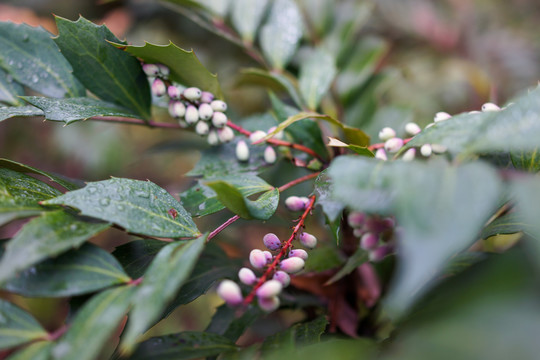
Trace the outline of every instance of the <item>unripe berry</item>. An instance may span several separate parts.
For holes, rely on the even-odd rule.
[[[384,147],[386,151],[391,153],[395,153],[400,150],[403,145],[403,139],[395,137],[390,139],[385,142]]]
[[[224,113],[220,112],[214,112],[212,116],[212,123],[215,127],[220,128],[224,127],[226,125],[228,120],[226,115]]]
[[[348,215],[347,219],[349,226],[353,227],[354,228],[358,228],[362,226],[365,222],[366,217],[365,213],[359,212],[352,212]]]
[[[157,64],[158,69],[159,67],[159,72],[161,76],[166,77],[170,74],[170,69],[166,66],[162,64]]]
[[[209,104],[213,101],[214,97],[214,95],[210,92],[203,91],[199,100],[203,103],[207,103]]]
[[[184,116],[186,112],[186,108],[184,104],[180,101],[176,101],[172,100],[174,101],[169,102],[169,105],[168,110],[170,115],[175,118],[180,118]]]
[[[413,148],[409,148],[402,156],[402,160],[408,162],[414,160],[416,154],[416,150]]]
[[[240,140],[237,144],[235,150],[237,159],[240,161],[248,161],[249,157],[250,154],[249,149],[245,141],[244,140]]]
[[[195,101],[199,99],[201,97],[202,93],[200,89],[195,87],[185,88],[182,94],[182,96],[186,99],[191,101]]]
[[[219,139],[222,143],[226,143],[229,142],[234,139],[235,136],[233,131],[230,127],[226,126],[221,129],[218,130],[218,135]]]
[[[386,141],[396,136],[396,134],[395,130],[389,127],[385,127],[379,131],[378,136],[381,141]]]
[[[310,201],[311,200],[307,197],[299,197],[302,202],[303,200],[304,204],[304,209],[309,205]]]
[[[198,111],[196,107],[192,105],[188,105],[186,109],[186,112],[184,116],[185,119],[188,124],[192,124],[196,123],[199,119],[199,116]]]
[[[314,236],[306,232],[303,232],[303,233],[299,235],[299,240],[302,245],[310,249],[312,249],[316,247],[317,243],[317,238]]]
[[[273,138],[281,140],[284,136],[283,131],[280,131],[274,135]],[[269,134],[276,130],[276,128],[278,127],[274,126],[270,128],[267,133]]]
[[[421,132],[421,129],[418,124],[417,124],[413,122],[410,122],[405,125],[405,129],[406,133],[412,136],[414,136]]]
[[[213,130],[210,130],[207,137],[207,141],[209,145],[213,146],[219,144],[220,140],[217,131],[212,129]]]
[[[223,280],[220,284],[217,289],[217,293],[228,305],[235,306],[241,304],[243,300],[242,294],[239,286],[234,282],[230,280]]]
[[[224,101],[218,100],[212,100],[210,104],[213,110],[216,111],[221,112],[225,112],[227,109],[227,105]]]
[[[368,232],[363,235],[360,240],[360,247],[365,250],[372,250],[377,248],[379,241],[379,237],[376,235],[370,232]]]
[[[255,130],[249,137],[249,138],[252,144],[253,143],[257,142],[262,139],[267,135],[266,132],[265,132],[261,130]]]
[[[166,86],[163,80],[159,78],[155,78],[152,84],[151,88],[152,92],[155,96],[159,97],[163,96],[166,92],[167,91]]]
[[[434,121],[434,122],[438,122],[446,120],[451,118],[452,116],[449,114],[445,112],[438,112],[435,114]]]
[[[169,85],[167,89],[168,96],[172,99],[179,99],[181,94],[181,93],[180,89],[177,86],[173,85]]]
[[[482,112],[488,112],[499,111],[501,110],[500,107],[495,104],[491,103],[484,103],[481,108]]]
[[[203,121],[199,121],[196,125],[195,130],[196,133],[202,136],[206,135],[208,134],[210,129],[207,123]]]
[[[290,196],[285,200],[285,204],[287,208],[291,211],[299,211],[304,210],[305,206],[305,202],[299,197],[295,196]]]
[[[386,152],[384,148],[380,148],[376,150],[375,157],[376,158],[380,160],[386,161],[388,160]]]
[[[289,252],[289,257],[297,257],[302,259],[303,260],[307,260],[308,256],[308,254],[305,250],[301,249],[294,249]]]
[[[280,262],[280,269],[290,274],[293,274],[299,272],[303,269],[305,265],[305,261],[302,258],[298,257],[292,257],[285,259]]]
[[[213,112],[213,111],[209,104],[205,103],[202,103],[199,107],[198,109],[199,113],[199,118],[206,121],[212,118]]]
[[[439,154],[443,153],[447,151],[447,147],[443,145],[439,144],[431,144],[432,151]]]
[[[267,259],[265,255],[262,250],[257,249],[255,249],[251,251],[249,256],[249,260],[251,264],[254,268],[261,269],[267,264]]]
[[[420,154],[421,152],[422,156],[427,157],[431,156],[432,152],[432,148],[430,144],[423,144],[420,149]]]
[[[273,279],[278,281],[282,283],[283,287],[287,287],[290,283],[290,277],[286,272],[279,270],[273,275]]]
[[[283,286],[281,282],[277,280],[272,279],[267,281],[259,287],[256,291],[256,295],[260,298],[268,298],[276,296],[280,294],[283,288]]]
[[[275,297],[265,298],[258,298],[258,304],[262,311],[269,312],[275,311],[278,307],[279,309],[280,301],[279,299],[276,295]]]
[[[268,251],[264,250],[266,251],[263,251],[264,256],[265,254],[266,262],[267,264],[271,263],[273,259],[273,255]]]
[[[276,153],[272,146],[268,146],[265,148],[264,155],[264,161],[269,164],[271,164],[275,163],[276,159]]]
[[[281,242],[279,238],[274,234],[272,233],[267,233],[263,238],[263,242],[266,248],[273,251],[279,250],[281,247]]]
[[[246,285],[253,285],[257,282],[257,278],[253,271],[248,268],[244,267],[239,270],[238,276],[241,282]]]
[[[392,252],[392,247],[388,245],[384,245],[377,248],[370,252],[369,257],[370,261],[375,262],[381,261],[383,258]]]
[[[143,70],[147,76],[155,76],[159,73],[159,69],[157,65],[155,64],[144,64],[142,67]]]

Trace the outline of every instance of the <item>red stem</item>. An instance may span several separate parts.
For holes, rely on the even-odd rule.
[[[313,150],[303,145],[289,142],[287,141],[276,139],[267,139],[266,142],[273,145],[280,146],[286,146],[306,153],[316,158],[324,163],[325,161]],[[234,123],[229,120],[227,124],[230,127],[244,135],[249,137],[253,133],[249,131],[238,125]]]
[[[313,178],[317,177],[320,173],[321,172],[315,172],[317,173],[312,173],[299,178],[289,182],[283,185],[278,188],[279,192],[282,192],[298,184]]]
[[[312,211],[315,201],[315,197],[316,196],[312,195],[308,204],[303,214],[302,214],[293,230],[292,234],[282,247],[280,252],[275,256],[273,261],[268,267],[264,273],[259,279],[250,292],[243,301],[243,305],[247,305],[252,302],[255,296],[257,289],[265,283],[267,278],[274,272],[280,261],[282,257],[286,255],[288,251],[292,246],[292,242],[296,237],[297,234],[304,225],[305,220],[308,214]]]
[[[235,222],[235,221],[239,219],[239,215],[235,215],[222,224],[208,235],[207,240],[207,242],[214,237],[231,224]]]
[[[49,341],[55,341],[63,335],[68,329],[68,325],[66,323],[59,328],[52,332],[48,334],[44,337],[44,340]]]

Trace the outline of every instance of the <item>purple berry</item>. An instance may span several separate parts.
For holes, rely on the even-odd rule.
[[[360,246],[362,249],[369,250],[373,250],[377,248],[378,246],[379,241],[379,237],[376,235],[372,233],[368,232],[363,235],[360,240]]]
[[[277,280],[272,279],[267,281],[263,284],[257,289],[256,294],[259,298],[267,298],[277,296],[282,290],[283,286],[281,282]]]
[[[223,280],[220,284],[217,289],[217,293],[227,304],[231,306],[235,306],[241,304],[243,300],[242,294],[239,286],[234,282],[230,280]]]
[[[181,92],[178,88],[177,86],[171,85],[167,87],[167,91],[168,95],[171,99],[179,99],[181,94]]]
[[[278,281],[282,283],[283,287],[287,287],[290,283],[290,277],[286,272],[279,270],[273,275],[273,279]]]
[[[385,256],[389,255],[392,251],[392,247],[388,245],[384,245],[377,248],[370,252],[369,257],[370,261],[374,262],[378,262],[382,260]]]
[[[308,256],[308,254],[305,250],[301,249],[294,249],[289,252],[289,257],[296,257],[300,258],[304,260],[307,260]]]
[[[271,233],[267,233],[263,238],[263,242],[266,248],[273,251],[279,250],[281,247],[281,242],[278,237],[275,234]]]
[[[295,196],[290,196],[285,200],[285,204],[287,208],[291,211],[299,211],[304,210],[305,206],[305,202],[299,197]]]
[[[280,266],[281,270],[282,270],[290,274],[293,274],[299,272],[303,269],[305,265],[305,261],[302,258],[298,257],[291,257],[281,261]]]
[[[354,228],[359,228],[364,225],[366,218],[366,217],[365,213],[359,212],[352,212],[348,215],[347,219],[350,226]]]
[[[249,260],[251,264],[254,268],[261,269],[265,267],[267,263],[267,258],[263,251],[262,251],[258,249],[255,249],[251,251],[249,256]]]
[[[242,268],[241,268],[238,274],[238,276],[241,282],[246,285],[252,285],[256,283],[257,279],[256,275],[254,273],[251,269],[244,267]]]
[[[304,232],[299,236],[299,240],[302,245],[310,249],[312,249],[316,247],[317,243],[317,238],[314,236],[306,232]]]
[[[210,92],[203,91],[201,94],[200,100],[202,103],[206,103],[209,104],[213,101],[214,97],[214,95]]]
[[[271,263],[273,259],[273,255],[268,251],[263,251],[263,253],[265,256],[267,263],[268,264],[270,264]]]
[[[270,312],[274,311],[278,308],[280,304],[280,300],[276,295],[275,297],[265,298],[258,298],[258,304],[261,309],[266,312]]]

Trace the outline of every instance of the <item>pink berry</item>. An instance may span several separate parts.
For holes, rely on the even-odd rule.
[[[262,251],[258,249],[255,249],[251,251],[249,256],[249,260],[251,264],[254,268],[261,269],[267,264],[267,260],[266,256]]]
[[[257,289],[256,294],[259,298],[267,298],[277,296],[282,290],[283,286],[281,282],[277,280],[272,279],[267,281],[263,284]]]
[[[271,263],[273,259],[273,255],[268,251],[263,251],[263,253],[265,256],[267,264]]]
[[[177,86],[171,85],[167,87],[167,91],[168,95],[171,99],[179,99],[181,94],[181,92],[178,88]]]
[[[294,249],[289,252],[289,257],[296,257],[300,258],[304,260],[307,260],[308,256],[308,254],[305,250],[301,249]]]
[[[276,295],[275,297],[265,298],[258,298],[258,304],[261,309],[266,312],[270,312],[274,311],[278,308],[280,304],[280,300]]]
[[[275,234],[271,233],[267,233],[263,238],[263,242],[265,246],[266,247],[270,250],[275,251],[280,249],[281,247],[281,242],[278,237]]]
[[[290,196],[285,200],[285,204],[287,208],[291,211],[299,211],[304,210],[305,206],[305,202],[299,197],[295,196]]]
[[[349,226],[353,227],[354,228],[359,228],[364,225],[366,218],[366,217],[365,213],[359,212],[351,212],[348,216],[347,218]]]
[[[385,256],[389,255],[392,251],[392,247],[388,245],[384,245],[377,248],[370,252],[369,257],[370,261],[374,262],[378,262],[382,260]]]
[[[303,233],[299,235],[299,240],[302,245],[310,249],[312,249],[316,247],[317,243],[317,238],[314,236],[306,232],[303,232]]]
[[[282,283],[283,287],[287,287],[290,283],[290,277],[286,272],[279,270],[273,275],[273,279],[278,281]]]
[[[159,72],[159,67],[155,64],[144,64],[142,67],[143,70],[147,76],[154,76],[158,74]]]
[[[233,306],[241,304],[243,300],[242,294],[239,286],[234,282],[230,280],[223,280],[220,284],[217,289],[217,294],[229,305]]]
[[[214,95],[210,92],[203,91],[201,94],[200,100],[202,103],[206,103],[209,104],[213,101],[214,97]]]
[[[241,268],[238,274],[238,276],[240,280],[243,284],[249,285],[253,285],[257,281],[257,277],[251,269],[244,267],[242,268]]]
[[[372,233],[368,232],[363,235],[360,240],[360,246],[362,249],[369,250],[373,250],[377,248],[379,241],[379,237],[376,235]]]
[[[159,97],[163,96],[166,92],[167,91],[166,86],[163,80],[159,78],[155,78],[152,84],[151,88],[152,92],[155,96]]]
[[[388,152],[392,153],[396,153],[398,151],[402,148],[404,144],[403,139],[395,137],[387,140],[386,141],[384,145],[384,149]]]
[[[290,274],[293,274],[299,272],[303,269],[305,265],[305,261],[302,258],[298,257],[291,257],[281,261],[280,266],[281,270],[282,270]]]

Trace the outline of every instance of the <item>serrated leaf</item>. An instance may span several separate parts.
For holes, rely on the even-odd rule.
[[[358,248],[352,256],[348,258],[346,262],[342,268],[334,275],[330,279],[326,281],[325,285],[329,285],[341,279],[356,269],[356,268],[369,260],[368,252],[362,248]]]
[[[115,48],[109,42],[121,43],[105,25],[98,26],[81,17],[75,22],[56,16],[56,24],[58,28],[59,36],[54,39],[66,59],[71,63],[75,75],[93,94],[106,101],[111,102],[126,108],[145,119],[150,117],[151,96],[147,79],[138,60],[127,53]]]
[[[48,210],[48,209],[39,205],[39,201],[50,199],[61,194],[59,191],[42,182],[27,175],[5,168],[0,168],[0,226],[15,219],[33,216],[37,215]]]
[[[181,203],[188,211],[196,216],[203,216],[212,214],[226,207],[218,200],[217,195],[214,190],[204,184],[204,181],[199,181],[196,185],[180,195]],[[234,186],[245,197],[265,191],[273,189],[273,187],[256,175],[248,174],[240,174],[233,176],[224,176],[208,180],[219,180],[224,181]]]
[[[11,292],[30,297],[66,297],[93,292],[111,286],[129,282],[130,278],[124,271],[116,259],[109,253],[97,246],[87,243],[79,249],[68,252],[56,258],[47,260],[23,272],[16,278],[6,283],[3,288]]]
[[[143,280],[134,296],[133,308],[129,316],[129,321],[122,339],[121,346],[122,352],[131,353],[139,337],[154,324],[167,305],[187,279],[204,247],[208,234],[192,241],[172,243],[161,249],[144,275]]]
[[[112,254],[120,263],[128,275],[132,278],[136,279],[142,276],[151,262],[160,250],[168,244],[163,241],[152,239],[142,239],[140,240],[135,240],[117,247]]]
[[[81,245],[85,241],[106,229],[111,225],[107,223],[92,223],[58,209],[57,211],[47,212],[27,223],[8,243],[4,255],[0,261],[0,284],[16,275],[19,271],[24,270],[47,258],[60,254],[70,249]]]
[[[29,96],[25,96],[21,99],[42,110],[45,116],[46,120],[57,121],[61,121],[67,124],[97,116],[112,116],[134,118],[140,117],[126,109],[105,101],[84,97],[79,97],[63,99],[56,99],[41,97]]]
[[[428,163],[412,162],[396,162],[384,163],[373,159],[343,156],[336,159],[330,167],[329,174],[334,182],[333,193],[335,198],[343,202],[354,210],[396,215],[397,223],[403,230],[399,240],[397,253],[399,260],[395,278],[386,298],[387,311],[393,316],[401,316],[423,292],[428,288],[453,255],[468,248],[476,239],[477,234],[498,204],[498,199],[501,193],[501,183],[493,169],[482,163],[474,163],[461,166],[452,166],[442,161],[433,161]]]
[[[274,69],[283,69],[291,59],[295,52],[303,32],[303,20],[300,11],[294,1],[290,0],[274,0],[268,19],[263,27],[261,28],[259,40],[263,53]]]
[[[239,317],[236,316],[237,309],[231,307],[226,304],[223,304],[217,308],[215,313],[212,318],[210,323],[205,330],[205,332],[215,333],[223,336],[234,342],[236,342],[241,335],[264,313],[257,307],[250,307]]]
[[[273,215],[277,208],[279,201],[279,189],[274,189],[261,194],[258,199],[253,201],[248,199],[236,188],[228,182],[218,180],[216,181],[210,181],[206,182],[206,185],[213,189],[216,193],[219,200],[222,204],[234,213],[245,219],[252,219],[267,220]]]
[[[68,190],[73,190],[81,187],[82,186],[75,181],[67,180],[64,177],[32,167],[12,160],[0,158],[0,168],[4,168],[13,170],[22,173],[32,173],[36,174],[41,175],[58,184]]]
[[[14,80],[13,77],[0,67],[0,101],[9,105],[18,106],[23,105],[23,102],[17,97],[24,94],[24,90],[23,86]]]
[[[235,28],[241,36],[243,40],[249,43],[253,43],[255,34],[265,12],[266,7],[268,3],[268,0],[261,0],[257,1],[247,0],[235,0],[232,5],[231,16],[231,20]]]
[[[31,27],[25,24],[16,24],[9,22],[0,22],[0,47],[2,51],[0,55],[0,67],[4,68],[16,81],[46,96],[59,98],[69,96],[81,96],[85,95],[85,89],[73,75],[71,66],[61,54],[51,37],[53,35],[40,27]]]
[[[69,192],[61,196],[41,203],[49,205],[65,205],[79,209],[82,214],[114,223],[124,228],[129,232],[150,236],[169,238],[196,237],[199,233],[189,214],[166,190],[149,181],[142,181],[120,178],[113,178],[109,180],[88,183],[85,188]]]
[[[168,360],[183,360],[201,358],[217,355],[224,352],[237,350],[237,346],[227,338],[217,334],[202,332],[187,331],[185,332],[155,337],[141,343],[134,354],[130,356],[130,360],[149,360],[153,359]]]
[[[182,49],[171,42],[167,45],[158,45],[147,43],[143,46],[135,46],[115,43],[113,45],[124,50],[128,53],[141,59],[146,63],[158,63],[167,66],[170,70],[169,78],[187,87],[193,86],[212,93],[221,99],[222,95],[220,86],[216,75],[208,71],[195,55],[194,51],[187,51]]]
[[[311,54],[308,55],[308,59],[301,64],[299,79],[299,88],[310,110],[316,110],[322,97],[328,90],[337,72],[334,58],[330,53],[319,48],[314,50]]]
[[[33,343],[18,351],[5,360],[49,360],[54,343],[47,341],[38,341],[40,342]]]
[[[265,354],[274,350],[291,348],[303,345],[316,343],[320,341],[320,337],[324,331],[328,323],[328,321],[325,316],[321,316],[309,322],[296,324],[286,330],[273,335],[266,338],[262,346],[261,351]]]
[[[0,322],[2,325],[0,328],[0,350],[10,348],[35,340],[46,337],[49,334],[45,330],[32,316],[22,309],[7,301],[0,298]]]
[[[68,330],[59,340],[52,352],[53,358],[60,360],[74,359],[83,360],[91,360],[96,358],[104,345],[108,342],[124,316],[127,312],[129,307],[135,290],[134,286],[123,286],[104,291],[93,297],[86,303],[76,315],[71,324]]]
[[[18,106],[0,107],[0,121],[6,120],[15,117],[24,117],[43,116],[44,114],[42,110],[33,106],[27,105],[29,106]]]

